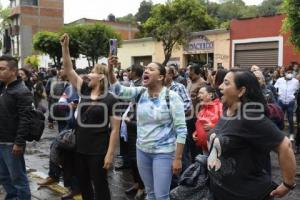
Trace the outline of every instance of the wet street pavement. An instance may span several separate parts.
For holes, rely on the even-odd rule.
[[[29,174],[31,191],[32,193],[32,200],[59,200],[63,193],[68,191],[62,187],[62,183],[58,186],[54,186],[50,188],[38,188],[37,182],[46,177],[48,172],[49,166],[49,150],[51,142],[57,134],[57,129],[50,130],[47,127],[41,141],[37,142],[28,143],[26,153],[25,159],[26,159],[27,170]],[[112,196],[112,200],[132,200],[135,198],[132,196],[128,196],[123,192],[132,185],[132,178],[130,174],[129,170],[123,170],[119,171],[111,170],[109,174],[109,182]],[[300,200],[300,155],[297,155],[298,173],[297,180],[298,187],[287,195],[284,200]],[[272,171],[274,178],[277,183],[281,183],[281,176],[278,164],[277,157],[273,152],[272,157]],[[3,188],[0,188],[0,200],[4,199],[5,194],[4,193]],[[115,166],[120,165],[120,161],[117,157],[115,160]],[[79,196],[75,199],[81,199]]]

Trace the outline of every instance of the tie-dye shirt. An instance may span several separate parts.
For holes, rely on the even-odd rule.
[[[166,100],[166,94],[167,90],[164,86],[158,97],[150,97],[147,88],[141,87],[126,87],[121,85],[117,82],[111,86],[111,91],[121,98],[134,100],[144,89],[145,91],[140,97],[137,108],[137,148],[146,153],[170,153],[175,151],[176,143],[186,144],[185,143],[187,132],[185,119],[184,104],[181,98],[174,91],[169,91],[170,109],[168,108]]]

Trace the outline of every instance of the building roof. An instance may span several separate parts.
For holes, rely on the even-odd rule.
[[[279,13],[272,15],[259,16],[251,17],[246,17],[242,18],[232,19],[233,20],[248,20],[262,18],[269,18],[278,16],[282,16],[285,14]]]
[[[136,28],[138,27],[134,24],[129,23],[125,22],[116,22],[104,20],[92,19],[86,18],[83,18],[76,20],[65,25],[79,24],[92,23],[102,23],[113,26],[125,26],[123,25],[127,26],[130,25],[134,28]]]
[[[229,33],[230,31],[231,30],[223,29],[215,29],[211,30],[208,30],[196,32],[192,32],[191,35],[191,36],[206,35],[218,34]]]
[[[123,44],[130,43],[145,42],[151,41],[155,41],[155,39],[151,37],[147,37],[143,38],[133,39],[128,40],[124,40],[123,43]]]

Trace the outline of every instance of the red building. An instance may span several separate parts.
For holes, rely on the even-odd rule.
[[[290,43],[288,38],[288,34],[282,33],[282,26],[284,18],[284,15],[274,15],[276,16],[261,17],[246,19],[232,20],[230,25],[231,43],[231,66],[249,67],[253,65],[257,65],[261,67],[266,67],[287,66],[292,62],[296,62],[300,63],[300,52],[296,52],[295,47]]]

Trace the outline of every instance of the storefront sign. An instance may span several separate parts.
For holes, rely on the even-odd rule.
[[[185,54],[196,53],[202,53],[203,51],[208,52],[213,52],[214,48],[214,42],[209,40],[204,36],[200,36],[196,38],[192,38],[186,46],[185,45],[184,52]]]

